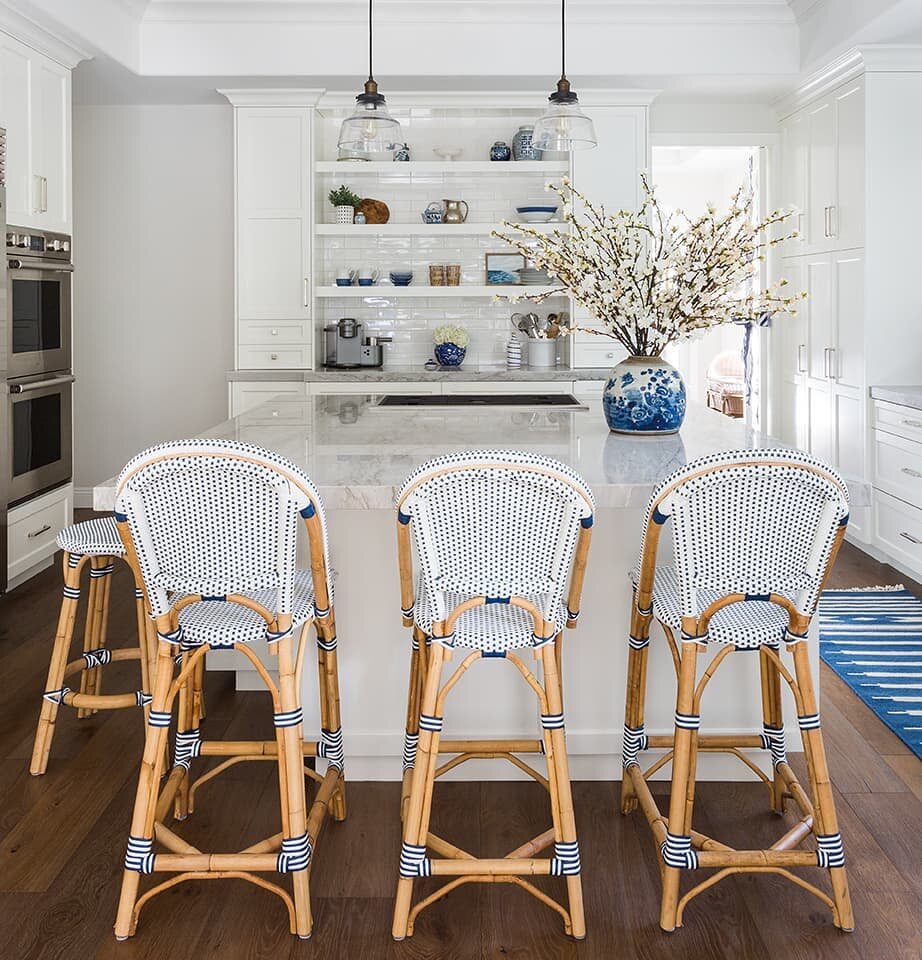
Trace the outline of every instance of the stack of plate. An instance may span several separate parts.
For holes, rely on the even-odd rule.
[[[524,285],[549,285],[550,279],[546,271],[530,267],[526,267],[518,270],[519,278],[519,282]]]

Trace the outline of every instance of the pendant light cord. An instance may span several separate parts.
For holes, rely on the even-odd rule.
[[[369,80],[373,80],[373,65],[372,61],[373,45],[373,29],[372,6],[372,0],[369,0],[368,13],[368,37],[369,47],[368,51],[369,61]]]
[[[566,78],[565,64],[566,38],[565,0],[561,0],[561,78]]]

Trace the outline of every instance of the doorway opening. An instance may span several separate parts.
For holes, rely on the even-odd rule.
[[[720,213],[726,210],[740,185],[754,194],[753,216],[758,218],[761,208],[759,193],[759,147],[735,146],[664,146],[652,148],[652,170],[659,203],[667,213],[682,211],[691,218],[702,215],[710,204]],[[707,405],[727,416],[758,420],[760,384],[759,379],[759,354],[760,338],[744,325],[730,324],[707,331],[700,338],[671,346],[666,352],[666,358],[680,370],[685,380],[689,401]],[[762,270],[753,269],[753,287],[760,283]]]

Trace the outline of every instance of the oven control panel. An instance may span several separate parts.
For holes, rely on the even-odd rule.
[[[71,237],[68,235],[12,226],[7,228],[6,239],[7,254],[12,255],[36,258],[71,261]]]

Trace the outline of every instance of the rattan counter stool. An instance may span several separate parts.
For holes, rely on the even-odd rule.
[[[76,708],[78,718],[86,718],[101,709],[142,707],[146,718],[150,702],[149,668],[155,641],[152,623],[146,614],[143,591],[135,585],[138,639],[138,647],[112,649],[108,648],[108,619],[111,579],[115,558],[124,559],[125,551],[113,517],[105,517],[81,522],[65,528],[56,537],[58,547],[63,551],[63,598],[34,743],[30,772],[36,776],[46,773],[59,708],[62,704]],[[118,694],[102,694],[102,668],[111,662],[137,659],[140,663],[140,690]],[[81,592],[81,574],[85,567],[90,569],[82,655],[68,663]],[[80,690],[75,692],[65,685],[65,680],[80,672]]]
[[[563,625],[575,627],[593,519],[593,494],[575,471],[552,459],[518,452],[490,450],[455,454],[430,460],[409,477],[397,496],[397,523],[403,622],[413,632],[401,806],[403,834],[393,928],[397,941],[412,935],[418,913],[456,887],[469,882],[513,883],[527,891],[562,916],[566,932],[579,939],[585,936],[579,852],[569,778],[560,672],[560,653]],[[481,860],[428,830],[435,779],[452,768],[474,758],[504,758],[545,786],[550,796],[552,827],[500,858]],[[446,698],[467,671],[480,658],[504,658],[534,691],[540,707],[541,739],[442,740],[441,735]],[[568,909],[525,879],[539,874],[565,877]],[[432,894],[412,905],[414,880],[428,876],[451,877]],[[517,755],[546,754],[547,779]],[[536,677],[519,651],[530,651],[540,668]],[[456,652],[461,660],[443,683],[443,674]],[[412,547],[419,561],[415,586]],[[536,856],[553,845],[552,857]],[[440,766],[439,754],[455,755]]]
[[[841,478],[821,461],[795,451],[767,449],[737,451],[699,459],[672,474],[656,487],[647,509],[641,555],[634,579],[623,754],[622,813],[641,805],[662,855],[661,927],[668,932],[681,925],[684,911],[691,899],[723,878],[741,872],[768,872],[782,875],[820,899],[831,911],[835,926],[848,932],[854,924],[846,876],[844,850],[836,815],[807,650],[808,632],[824,584],[844,536],[848,517],[847,491]],[[692,829],[697,756],[702,751],[732,753],[756,773],[767,786],[771,810],[783,815],[786,800],[793,800],[800,817],[769,849],[734,849]],[[734,651],[757,661],[761,684],[762,733],[750,735],[710,735],[700,732],[704,690],[720,666]],[[654,618],[662,625],[678,678],[674,733],[670,736],[647,736],[643,722],[651,625]],[[781,693],[782,678],[793,691],[811,793],[804,791],[787,760]],[[646,779],[671,760],[672,774],[668,818],[659,812]],[[828,871],[832,896],[792,871],[796,868],[818,866]],[[670,519],[675,566],[657,563],[657,552],[663,529]],[[716,870],[680,896],[680,875],[702,868]],[[767,776],[742,750],[769,750],[773,771]],[[644,772],[638,755],[649,747],[667,751]],[[700,653],[717,650],[700,678],[696,667]],[[793,670],[782,661],[781,644],[793,659]],[[800,848],[812,834],[816,848]]]
[[[159,638],[149,719],[127,849],[115,933],[122,940],[134,934],[140,910],[157,894],[189,879],[241,878],[275,894],[286,905],[291,933],[307,939],[312,931],[308,878],[314,847],[328,813],[338,820],[345,819],[344,761],[340,720],[335,629],[326,524],[321,500],[313,483],[292,461],[246,443],[208,439],[166,443],[142,452],[124,468],[117,482],[116,518],[130,564],[145,587]],[[180,820],[192,813],[198,789],[238,762],[275,761],[279,777],[280,832],[233,853],[206,853],[179,836],[168,822],[171,813]],[[203,661],[209,648],[234,649],[251,662],[270,694],[276,737],[266,741],[217,741],[203,739],[199,710]],[[312,626],[318,638],[320,741],[303,742],[300,676]],[[175,704],[178,711],[173,765],[162,784],[164,750]],[[278,665],[277,681],[251,648],[251,642],[265,640]],[[310,569],[296,569],[298,531],[303,521],[310,557]],[[193,781],[191,770],[197,757],[224,758]],[[268,872],[291,875],[293,894],[262,875]],[[142,874],[171,874],[139,896]],[[323,775],[304,766],[304,757],[326,759]],[[318,782],[311,806],[307,807],[306,776]]]

